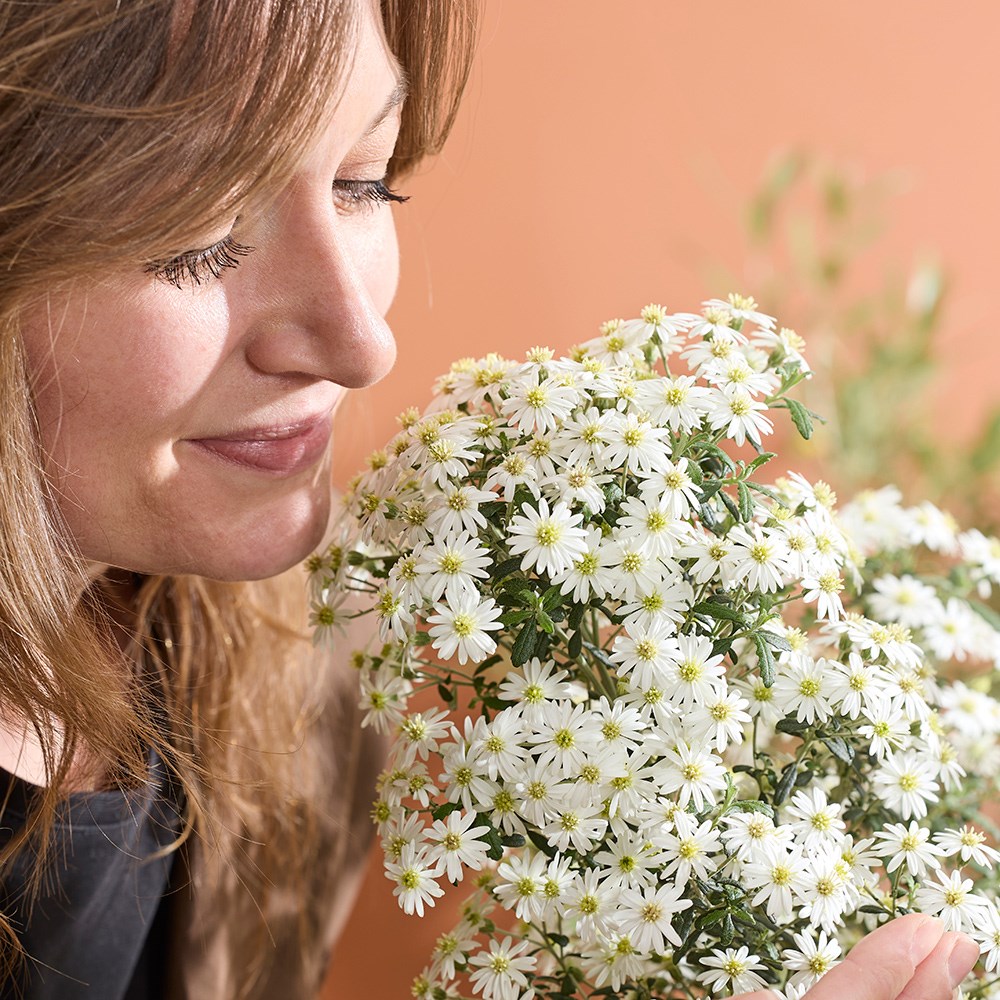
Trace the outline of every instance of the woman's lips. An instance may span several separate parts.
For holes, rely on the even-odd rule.
[[[283,475],[293,474],[316,464],[326,452],[329,444],[332,426],[331,413],[287,426],[254,429],[218,438],[191,439],[190,443],[224,460],[249,469]]]

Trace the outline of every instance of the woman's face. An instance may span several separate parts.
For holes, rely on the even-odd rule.
[[[298,562],[321,541],[330,515],[330,436],[332,416],[346,389],[369,385],[385,375],[394,361],[395,345],[383,318],[396,288],[399,260],[391,209],[372,182],[384,177],[399,127],[399,75],[375,20],[367,18],[344,93],[323,134],[307,151],[293,182],[263,214],[238,220],[232,238],[255,249],[220,276],[176,286],[137,267],[134,272],[75,288],[25,318],[24,339],[47,464],[62,513],[83,554],[98,568],[108,565],[145,573],[194,573],[228,581],[268,577]],[[231,222],[206,236],[204,247],[224,238]]]

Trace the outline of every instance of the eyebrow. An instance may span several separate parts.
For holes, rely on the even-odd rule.
[[[405,76],[399,76],[396,84],[382,109],[369,125],[364,134],[369,135],[376,131],[396,107],[403,103],[409,94],[409,86]]]

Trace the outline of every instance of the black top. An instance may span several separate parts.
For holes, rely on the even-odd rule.
[[[50,874],[31,914],[27,914],[22,897],[32,857],[30,848],[19,853],[13,864],[0,874],[0,910],[11,918],[28,958],[19,981],[0,983],[0,1000],[154,1000],[161,995],[165,960],[163,927],[165,906],[159,906],[166,890],[175,853],[154,857],[157,851],[174,841],[180,826],[178,800],[159,757],[151,755],[149,784],[136,790],[72,793],[59,807]],[[14,830],[22,825],[35,787],[0,770],[0,803],[9,792],[8,806],[0,817],[0,844],[7,844]]]

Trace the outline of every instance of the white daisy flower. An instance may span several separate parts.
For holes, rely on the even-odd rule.
[[[753,848],[749,859],[744,862],[741,876],[753,891],[752,904],[757,906],[763,903],[770,918],[779,923],[789,922],[793,914],[793,899],[801,897],[807,890],[809,883],[808,866],[800,847],[789,840],[781,840],[777,835],[763,840],[758,846]]]
[[[812,851],[825,845],[838,844],[847,826],[840,817],[841,807],[837,802],[830,803],[822,789],[814,786],[797,791],[784,809],[792,821],[789,825],[797,841],[803,844],[806,851]]]
[[[608,443],[602,458],[604,467],[610,471],[623,466],[628,470],[635,473],[661,470],[670,459],[670,448],[665,440],[669,435],[669,430],[655,425],[634,414],[610,414],[607,423],[607,433]]]
[[[550,659],[542,663],[537,657],[533,657],[519,669],[511,670],[499,686],[498,695],[502,700],[514,702],[520,705],[522,714],[526,721],[533,723],[540,717],[543,706],[549,703],[568,698],[570,694],[570,686],[566,679],[570,675],[564,670],[558,669],[554,661]]]
[[[715,654],[710,640],[703,636],[693,635],[678,635],[675,640],[676,650],[671,661],[667,662],[667,680],[671,702],[682,709],[716,699],[725,692],[725,670],[723,653]]]
[[[642,953],[661,952],[667,949],[667,944],[678,945],[682,942],[673,925],[673,917],[692,906],[691,900],[683,898],[683,890],[680,886],[667,884],[641,889],[626,889],[621,891],[618,901],[617,917],[621,933],[626,934],[635,948]]]
[[[873,778],[875,793],[886,806],[896,812],[905,820],[922,818],[927,815],[928,803],[938,801],[937,767],[932,762],[912,751],[904,751],[887,756],[881,763]]]
[[[442,874],[439,864],[431,860],[428,851],[410,843],[403,848],[397,862],[386,862],[384,875],[396,884],[393,891],[405,913],[424,916],[424,906],[434,907],[436,898],[443,896],[443,890],[436,881]]]
[[[576,603],[586,603],[593,597],[604,598],[615,583],[614,568],[618,561],[618,549],[612,543],[604,541],[601,530],[594,526],[588,526],[585,530],[583,549],[572,561],[570,566],[561,573],[553,575],[552,582],[559,585],[562,595],[570,594]]]
[[[527,434],[555,430],[559,423],[569,415],[577,404],[580,394],[576,388],[562,384],[558,380],[544,377],[540,369],[536,369],[511,382],[508,387],[508,398],[501,403],[500,409],[503,416],[520,431]]]
[[[950,932],[975,929],[990,907],[987,901],[973,891],[974,884],[972,879],[963,879],[959,871],[946,873],[942,870],[935,873],[936,881],[928,879],[917,888],[915,900],[920,911],[939,918]]]
[[[470,485],[460,485],[448,483],[436,500],[437,506],[428,514],[425,525],[428,532],[437,536],[465,533],[472,536],[476,535],[479,529],[486,527],[486,520],[479,510],[480,505],[497,499],[496,494],[490,491],[482,490]]]
[[[626,634],[617,636],[613,643],[610,658],[617,666],[619,676],[626,677],[631,675],[630,683],[643,687],[653,683],[666,683],[671,675],[671,668],[681,656],[681,649],[674,625],[668,620],[660,619],[646,628],[627,626]]]
[[[831,672],[823,668],[824,661],[815,661],[804,659],[791,664],[788,669],[781,672],[773,686],[775,703],[787,714],[794,713],[797,721],[810,724],[827,719],[832,715]]]
[[[428,843],[427,856],[429,860],[443,865],[445,876],[454,884],[463,879],[465,867],[480,871],[487,862],[488,844],[477,838],[489,832],[489,827],[482,825],[476,826],[477,815],[473,812],[452,811],[443,821],[438,820],[424,833]]]
[[[787,545],[779,532],[755,524],[751,526],[737,525],[728,532],[727,541],[732,547],[732,574],[749,588],[769,593],[779,589],[787,572]]]
[[[460,665],[470,660],[480,661],[495,653],[497,643],[490,637],[489,632],[501,630],[503,624],[499,621],[502,611],[491,597],[480,602],[478,595],[465,594],[454,606],[442,603],[434,604],[435,613],[426,619],[431,626],[429,633],[432,638],[432,645],[446,661],[456,654]]]
[[[759,960],[759,956],[750,953],[746,945],[736,949],[732,948],[713,950],[710,956],[701,959],[700,963],[710,970],[700,974],[695,978],[713,992],[725,988],[729,989],[734,993],[750,992],[765,988],[768,983],[755,971],[767,969]]]
[[[941,864],[939,858],[943,856],[943,851],[930,840],[931,831],[912,820],[906,827],[901,824],[891,824],[875,834],[879,853],[884,856],[892,854],[886,866],[886,872],[890,875],[904,864],[909,875],[914,878],[923,878],[929,869],[938,869]]]
[[[737,446],[743,446],[748,438],[754,446],[761,447],[761,435],[770,434],[773,430],[773,423],[769,418],[763,415],[768,409],[765,404],[754,399],[746,390],[738,388],[714,391],[710,397],[707,415],[710,426],[716,430],[724,429],[725,436],[731,438]]]
[[[422,589],[430,601],[437,601],[444,597],[449,604],[455,604],[465,597],[478,598],[478,589],[476,581],[489,578],[488,568],[493,564],[491,554],[475,537],[463,534],[455,536],[447,534],[423,546],[414,554],[418,556],[417,571],[423,575]]]
[[[991,869],[1000,858],[1000,852],[986,844],[986,834],[966,824],[960,829],[949,829],[935,834],[935,842],[946,858],[958,854],[963,864],[971,860],[982,868]]]
[[[564,915],[577,919],[576,932],[586,945],[598,940],[599,935],[609,935],[618,929],[618,907],[621,893],[606,882],[604,869],[589,868],[581,874],[576,874],[572,883],[565,891],[560,909]]]
[[[645,503],[655,499],[665,507],[674,518],[684,518],[699,505],[699,489],[687,472],[688,459],[682,456],[676,464],[668,459],[663,468],[641,476],[639,483],[640,496]]]
[[[689,540],[690,532],[686,522],[673,514],[667,505],[654,498],[643,500],[629,497],[621,505],[621,513],[616,525],[616,538],[624,545],[639,543],[652,555],[665,560],[673,556],[678,544]]]
[[[789,984],[793,986],[812,986],[827,972],[840,963],[842,953],[840,944],[834,936],[828,937],[825,931],[820,931],[818,939],[806,934],[793,933],[793,938],[796,948],[782,951],[783,965],[794,973],[789,979]]]
[[[481,992],[485,1000],[517,1000],[528,983],[525,973],[533,971],[538,963],[534,956],[524,954],[531,942],[522,939],[515,944],[512,937],[506,936],[502,941],[490,940],[488,947],[469,958],[470,979],[475,992]]]
[[[586,532],[581,526],[582,514],[573,514],[565,503],[559,503],[550,511],[547,500],[540,498],[537,510],[528,503],[522,504],[523,515],[515,515],[508,524],[507,535],[508,546],[512,556],[523,554],[521,565],[523,571],[534,569],[538,572],[553,575],[564,573],[586,550]]]
[[[657,845],[661,850],[660,861],[665,862],[664,875],[672,876],[677,885],[684,886],[691,877],[706,878],[725,862],[721,841],[711,822],[707,820],[699,824],[695,818],[686,812],[679,812],[675,818],[674,829],[660,838]]]
[[[519,920],[530,921],[541,918],[545,901],[545,875],[549,859],[542,853],[526,849],[523,853],[510,855],[497,866],[498,884],[494,885],[492,892],[505,908],[513,911]]]
[[[709,410],[712,391],[705,387],[698,385],[695,377],[688,375],[679,375],[672,377],[647,379],[639,382],[636,391],[636,401],[655,424],[668,427],[673,432],[687,433],[700,425],[703,417]]]
[[[718,756],[710,752],[698,750],[682,743],[675,748],[666,750],[658,767],[659,778],[662,789],[667,792],[677,791],[680,804],[685,807],[692,801],[696,810],[700,811],[715,801],[716,793],[725,789],[727,771]]]

